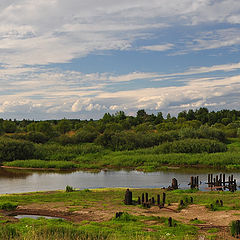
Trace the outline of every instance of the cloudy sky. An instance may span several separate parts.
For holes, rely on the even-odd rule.
[[[138,109],[145,109],[148,113],[167,112],[174,114],[186,109],[204,107],[214,110],[225,109],[240,109],[240,1],[233,0],[101,0],[0,0],[0,117],[4,118],[51,119],[72,118],[89,119],[98,119],[106,112],[114,113],[122,109],[127,114],[134,115]]]

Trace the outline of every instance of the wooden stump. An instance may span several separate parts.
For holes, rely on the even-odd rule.
[[[147,203],[148,201],[148,193],[145,193],[146,201]]]
[[[157,205],[160,205],[160,195],[158,193],[157,198]]]
[[[163,207],[165,205],[166,197],[166,193],[163,193]]]
[[[144,193],[142,193],[142,205],[145,201],[144,200]]]
[[[127,188],[125,195],[125,200],[124,201],[125,205],[132,205],[132,192],[128,189]]]
[[[178,189],[178,182],[176,178],[173,178],[172,181],[172,189],[175,189],[173,190]]]
[[[171,227],[172,227],[172,218],[170,216],[168,219],[168,226]]]

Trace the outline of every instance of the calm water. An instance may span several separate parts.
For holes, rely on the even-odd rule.
[[[212,173],[217,174],[222,173],[215,171],[190,169],[180,170],[172,170],[146,173],[135,171],[102,171],[98,173],[92,173],[80,171],[72,172],[31,171],[7,169],[0,168],[0,194],[40,191],[52,190],[65,189],[66,185],[69,185],[75,188],[84,189],[111,187],[146,188],[156,188],[167,187],[171,184],[171,180],[175,177],[180,185],[179,188],[189,188],[188,184],[191,176],[199,176],[200,181],[205,182],[207,181],[207,174]],[[237,180],[238,184],[240,180],[240,172],[235,172],[234,176]],[[203,189],[208,186],[203,184],[199,187]]]

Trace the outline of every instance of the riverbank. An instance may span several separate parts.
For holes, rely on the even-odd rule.
[[[39,169],[75,170],[92,170],[99,171],[105,169],[125,169],[138,170],[146,172],[162,170],[174,167],[180,167],[213,168],[227,170],[233,170],[240,169],[240,156],[239,152],[234,152],[230,151],[222,153],[210,153],[186,154],[182,153],[166,154],[160,154],[152,150],[154,149],[144,149],[140,150],[132,151],[110,152],[111,151],[98,153],[80,155],[72,160],[40,160],[36,159],[30,160],[17,160],[10,162],[4,162],[3,167],[11,167]]]
[[[234,220],[238,220],[240,213],[240,193],[220,192],[206,192],[187,190],[166,191],[162,189],[132,189],[134,203],[142,193],[148,193],[149,197],[155,197],[160,194],[162,202],[162,193],[166,192],[166,204],[164,208],[160,208],[156,205],[149,208],[144,208],[140,205],[124,205],[123,201],[126,189],[121,188],[113,189],[98,189],[75,191],[76,192],[54,191],[18,194],[1,195],[0,202],[0,208],[8,202],[9,210],[0,210],[0,235],[1,239],[29,239],[62,239],[66,240],[75,239],[134,239],[138,240],[147,239],[184,239],[199,239],[199,236],[206,236],[201,239],[231,239],[229,224]],[[20,214],[40,215],[64,218],[59,220],[53,219],[41,219],[37,220],[31,219],[23,219],[17,220],[12,216]],[[171,217],[176,224],[173,228],[168,226],[168,218]],[[115,216],[116,212],[125,212],[122,218],[116,219]],[[217,200],[223,200],[223,206],[216,205]],[[186,203],[186,199],[193,197],[193,203]],[[180,199],[184,201],[184,207],[179,208]],[[209,208],[212,203],[214,205],[214,209]],[[13,206],[17,206],[16,210]],[[11,228],[11,232],[7,231]],[[11,234],[12,238],[8,234]]]

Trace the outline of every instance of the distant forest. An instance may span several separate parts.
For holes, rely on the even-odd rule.
[[[240,134],[240,111],[232,110],[210,111],[206,108],[200,108],[195,111],[191,109],[187,111],[180,112],[177,117],[173,117],[168,113],[165,119],[162,113],[152,114],[147,114],[144,109],[137,111],[136,117],[132,116],[126,116],[124,112],[120,111],[113,114],[105,113],[101,119],[97,120],[64,119],[60,120],[49,120],[43,121],[23,120],[21,121],[0,119],[0,134],[12,138],[25,140],[37,143],[45,143],[49,141],[57,142],[63,145],[69,144],[90,143],[94,142],[105,147],[109,147],[114,150],[131,149],[150,147],[161,143],[178,139],[189,138],[205,138],[216,139],[222,142],[228,137],[238,137]]]

